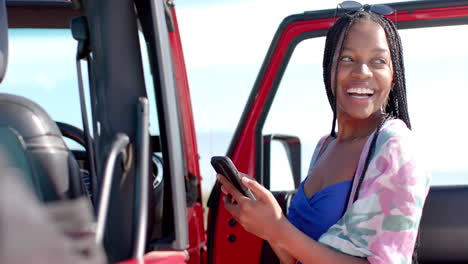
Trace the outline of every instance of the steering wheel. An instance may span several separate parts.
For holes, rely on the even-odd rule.
[[[86,143],[84,131],[79,128],[72,125],[60,122],[56,122],[57,125],[63,137],[69,138],[70,139],[77,143],[85,149],[83,150],[70,150],[73,155],[77,161],[80,167],[82,180],[89,195],[92,193],[91,186],[90,187],[92,175],[90,175],[90,166],[88,156]]]
[[[57,125],[60,130],[60,131],[64,137],[71,139],[80,145],[85,149],[87,149],[84,132],[80,129],[72,125],[60,122],[56,122]]]
[[[56,122],[57,125],[63,137],[68,138],[75,142],[83,148],[83,150],[70,150],[74,155],[76,160],[79,161],[80,167],[88,171],[90,170],[86,143],[84,131],[79,128],[72,125],[60,122]]]

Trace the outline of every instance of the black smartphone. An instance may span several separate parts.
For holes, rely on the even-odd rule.
[[[245,186],[241,182],[241,177],[242,177],[237,169],[229,157],[223,156],[213,156],[211,159],[211,163],[216,172],[225,176],[233,185],[236,189],[240,191],[243,195],[248,197],[251,199],[256,200],[252,192]]]

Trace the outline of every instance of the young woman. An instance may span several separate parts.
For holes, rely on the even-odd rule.
[[[253,180],[243,176],[242,182],[258,197],[256,201],[241,195],[222,175],[218,175],[224,193],[229,194],[225,200],[225,206],[246,230],[268,241],[283,263],[294,263],[298,261],[304,263],[411,263],[423,204],[429,189],[429,177],[417,160],[417,155],[413,145],[407,108],[405,82],[401,42],[394,24],[385,17],[368,10],[360,10],[345,15],[337,20],[327,35],[323,64],[325,86],[334,117],[331,133],[320,140],[313,156],[308,176],[301,184],[290,206],[288,219],[283,215],[280,207],[270,192]]]

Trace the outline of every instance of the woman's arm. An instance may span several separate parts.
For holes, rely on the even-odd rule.
[[[317,242],[299,230],[285,218],[284,218],[278,226],[278,232],[270,238],[269,243],[274,244],[281,249],[283,249],[286,253],[290,253],[292,258],[296,258],[305,264],[314,263],[348,263],[353,264],[368,263],[367,260],[358,258],[341,253],[333,249],[327,247]]]
[[[282,264],[292,264],[296,263],[296,261],[294,257],[285,250],[277,245],[272,244],[270,243],[271,248],[272,248],[276,255],[279,259],[281,263]]]
[[[366,260],[340,253],[317,242],[293,226],[284,215],[274,196],[266,189],[254,180],[250,180],[246,177],[242,177],[242,183],[252,191],[257,199],[256,201],[244,196],[227,181],[223,176],[219,175],[218,178],[222,185],[222,191],[232,195],[225,197],[225,207],[247,231],[252,233],[268,241],[283,262],[288,263],[294,263],[294,258],[304,263],[368,263]]]

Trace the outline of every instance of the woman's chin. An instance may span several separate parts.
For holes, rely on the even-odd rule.
[[[344,116],[349,119],[358,121],[362,121],[370,119],[372,119],[378,115],[379,115],[380,111],[378,111],[378,113],[374,111],[348,111]]]

